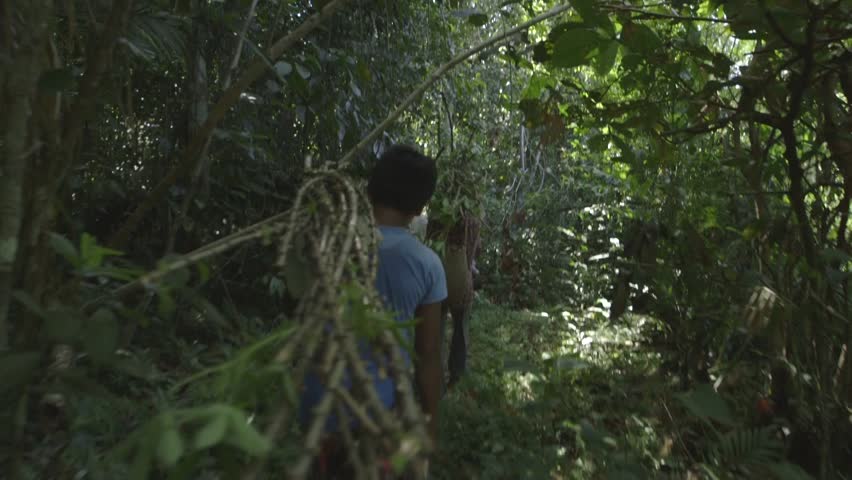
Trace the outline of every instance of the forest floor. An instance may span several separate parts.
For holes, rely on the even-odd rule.
[[[647,472],[668,469],[663,458],[671,440],[657,432],[669,430],[664,419],[670,419],[665,385],[656,374],[657,357],[641,345],[643,319],[628,323],[639,327],[616,326],[609,323],[602,309],[595,306],[579,312],[557,309],[543,312],[515,311],[477,300],[471,316],[468,373],[442,402],[439,452],[433,462],[433,476],[437,479],[490,479],[647,478]]]

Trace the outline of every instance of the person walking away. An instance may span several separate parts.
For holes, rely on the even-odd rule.
[[[444,269],[439,256],[409,232],[408,227],[414,217],[420,215],[434,193],[437,181],[437,168],[434,160],[409,146],[398,145],[390,148],[383,154],[371,172],[368,184],[368,194],[381,238],[378,250],[378,266],[375,286],[386,308],[392,312],[396,321],[404,323],[416,318],[414,330],[414,348],[415,386],[421,407],[428,418],[428,430],[434,445],[438,443],[438,404],[442,391],[441,342],[441,305],[448,295]],[[326,428],[327,438],[321,457],[325,457],[325,467],[319,466],[318,470],[324,470],[317,478],[352,478],[337,432],[336,419],[331,419]],[[375,361],[365,358],[379,397],[388,409],[394,409],[396,400],[394,380],[379,372]],[[323,396],[324,388],[316,376],[310,375],[306,378],[300,406],[302,419],[309,419],[313,409]],[[402,355],[409,365],[413,362],[407,351],[403,350]],[[410,341],[411,331],[403,331],[403,336]]]
[[[448,296],[442,308],[442,323],[446,323],[447,317],[451,318],[453,327],[447,362],[448,378],[447,388],[452,388],[466,371],[469,342],[469,318],[471,313],[473,297],[473,276],[475,268],[475,259],[481,247],[480,232],[481,222],[472,212],[464,211],[449,229],[437,221],[430,221],[427,226],[427,238],[431,240],[444,241],[444,250],[443,263],[447,279]],[[445,328],[442,324],[442,337]]]

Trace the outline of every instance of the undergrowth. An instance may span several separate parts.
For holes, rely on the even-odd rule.
[[[790,447],[778,424],[755,424],[748,414],[743,392],[716,393],[711,385],[695,384],[686,389],[677,377],[666,371],[660,354],[645,339],[662,325],[648,317],[631,316],[628,321],[611,323],[599,307],[571,310],[556,307],[537,311],[514,311],[477,299],[471,316],[468,373],[447,395],[441,405],[439,450],[432,460],[432,478],[439,480],[462,479],[633,479],[663,478],[726,479],[750,478],[796,480],[811,478],[788,462]],[[225,357],[234,358],[233,347],[221,342],[183,342],[175,338],[174,344],[122,353],[131,364],[155,366],[120,376],[104,371],[97,380],[106,387],[67,405],[66,415],[42,416],[43,421],[71,420],[67,437],[44,443],[31,458],[20,459],[32,469],[28,478],[40,478],[36,472],[51,472],[51,478],[126,478],[124,465],[115,462],[110,453],[157,412],[177,411],[194,412],[220,397],[243,403],[241,391],[257,391],[256,387],[246,388],[253,376],[221,377],[228,385],[181,382],[187,377]],[[187,459],[209,478],[233,479],[243,464],[220,449]],[[271,464],[276,471],[288,467],[299,454],[297,432],[290,432],[275,447]],[[176,469],[170,478],[199,478]],[[255,338],[267,338],[270,332],[257,328]],[[162,348],[173,354],[168,358],[154,353]],[[220,387],[237,395],[221,397]],[[237,371],[252,371],[247,365]]]
[[[784,444],[777,436],[778,429],[753,427],[710,388],[699,386],[689,392],[678,392],[678,380],[662,372],[660,357],[642,339],[659,326],[651,318],[634,318],[629,322],[611,324],[596,306],[580,311],[513,311],[481,301],[474,306],[471,322],[469,371],[460,383],[446,396],[442,405],[440,448],[432,466],[435,479],[523,479],[770,478],[797,479],[808,478],[800,469],[784,462]]]

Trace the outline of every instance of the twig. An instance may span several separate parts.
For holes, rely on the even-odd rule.
[[[603,5],[602,8],[613,11],[618,11],[636,13],[646,17],[666,19],[682,21],[691,21],[706,22],[727,24],[734,23],[730,20],[710,17],[698,17],[684,16],[673,14],[668,14],[649,11],[634,7],[630,7],[623,5]]]

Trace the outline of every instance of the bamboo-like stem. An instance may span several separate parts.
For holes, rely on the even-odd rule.
[[[342,435],[348,459],[355,473],[355,478],[360,479],[367,477],[367,471],[368,467],[362,461],[358,454],[358,446],[347,421],[341,424],[341,435]],[[337,409],[338,418],[344,418],[344,410],[342,406],[338,404]]]
[[[313,420],[305,439],[304,444],[306,452],[296,465],[291,469],[288,475],[290,479],[299,480],[304,479],[308,473],[312,459],[319,449],[320,440],[331,412],[334,405],[334,394],[332,390],[338,386],[342,380],[345,369],[345,361],[341,360],[335,367],[333,371],[329,376],[327,386],[328,389],[320,402],[314,412]],[[338,418],[338,422],[344,422],[345,418]]]
[[[381,433],[380,427],[372,420],[370,418],[363,406],[358,404],[348,391],[344,388],[339,386],[332,390],[342,401],[342,402],[351,413],[357,418],[360,423],[361,427],[371,434],[378,435]],[[345,417],[340,417],[342,421]]]

